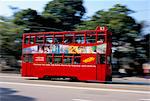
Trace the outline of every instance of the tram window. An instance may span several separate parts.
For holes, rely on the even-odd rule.
[[[62,62],[62,55],[60,54],[55,54],[54,57],[54,63],[57,64],[61,64]]]
[[[72,57],[64,57],[64,64],[72,64]]]
[[[54,43],[62,43],[63,39],[63,35],[55,35],[54,39]]]
[[[30,39],[30,44],[34,44],[34,42],[35,36],[31,36]]]
[[[88,34],[87,36],[86,34],[86,43],[95,43],[96,41],[96,35],[92,35]]]
[[[105,41],[105,37],[104,33],[100,33],[99,31],[97,41],[98,42],[102,43],[101,42],[103,43]]]
[[[64,43],[66,44],[73,43],[73,39],[74,35],[72,34],[66,34],[64,38]]]
[[[36,36],[36,43],[43,43],[44,42],[43,35],[39,36]]]
[[[74,64],[80,64],[81,60],[81,59],[80,55],[76,54],[74,57]]]
[[[24,42],[25,44],[29,44],[29,36],[26,36]]]
[[[29,62],[33,62],[33,55],[29,55]]]
[[[26,62],[28,62],[28,55],[24,55],[23,57],[23,61]]]
[[[52,43],[53,41],[53,35],[45,35],[45,43]]]
[[[84,43],[84,34],[76,34],[75,37],[75,43]]]
[[[52,43],[52,38],[51,37],[47,37],[46,39],[46,43]]]
[[[52,54],[48,54],[47,57],[47,63],[53,64],[52,63]]]
[[[54,63],[57,64],[61,64],[62,62],[62,57],[55,57],[54,59]]]
[[[105,64],[105,54],[101,54],[100,57],[100,64]]]
[[[70,54],[65,54],[64,59],[64,64],[72,64],[72,56],[74,55]]]
[[[31,54],[26,54],[24,55],[23,56],[23,61],[26,62],[33,62],[33,55]]]

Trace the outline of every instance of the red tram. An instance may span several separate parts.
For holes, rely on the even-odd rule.
[[[86,81],[87,80],[106,81],[111,79],[111,34],[106,27],[97,27],[96,30],[73,31],[57,32],[45,32],[31,33],[27,33],[23,34],[22,53],[22,76],[27,77],[36,77],[40,78],[49,77],[68,77]]]

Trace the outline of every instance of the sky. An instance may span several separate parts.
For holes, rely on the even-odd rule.
[[[148,25],[149,24],[150,24],[150,0],[84,0],[84,7],[86,8],[86,12],[85,16],[90,16],[94,15],[95,12],[99,10],[108,10],[110,8],[114,5],[119,3],[120,4],[125,5],[130,9],[135,11],[136,12],[130,15],[131,16],[135,18],[137,22],[146,21]],[[38,11],[38,12],[42,12],[45,5],[46,4],[52,0],[0,0],[0,15],[3,16],[12,16],[13,12],[10,8],[10,6],[14,7],[18,7],[20,9],[24,9],[31,8]],[[145,31],[147,32],[149,31],[150,33],[150,25],[149,28],[146,28]]]

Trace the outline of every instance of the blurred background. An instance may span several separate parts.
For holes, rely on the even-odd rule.
[[[15,71],[19,71],[21,67],[21,56],[22,50],[21,46],[22,42],[22,34],[30,32],[61,31],[89,30],[94,29],[98,26],[107,26],[112,33],[112,65],[113,75],[118,77],[123,76],[139,76],[150,75],[150,49],[149,51],[150,46],[149,42],[150,34],[150,0],[0,0],[0,10],[1,8],[0,15],[0,72]]]

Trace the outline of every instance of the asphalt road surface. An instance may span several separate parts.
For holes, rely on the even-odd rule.
[[[79,82],[59,81],[54,81],[38,80],[35,78],[22,78],[20,75],[16,74],[0,74],[0,101],[150,101],[150,86],[148,85],[139,85],[111,84],[91,83]]]

